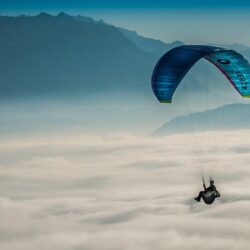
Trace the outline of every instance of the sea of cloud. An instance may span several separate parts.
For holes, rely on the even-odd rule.
[[[84,250],[154,250],[233,249],[245,250],[250,248],[250,169],[249,165],[250,153],[250,130],[229,132],[177,135],[162,137],[146,137],[123,134],[115,134],[100,136],[83,134],[11,139],[4,138],[0,144],[0,250]],[[203,203],[196,203],[193,199],[201,188],[201,179],[204,175],[207,181],[209,176],[213,177],[222,197],[209,207]]]

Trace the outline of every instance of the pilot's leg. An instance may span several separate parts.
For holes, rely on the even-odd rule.
[[[199,193],[199,194],[197,198],[195,198],[196,201],[200,202],[200,200],[202,196],[205,192],[206,191],[202,191],[200,192]]]
[[[220,194],[217,190],[216,193],[215,197],[218,198],[220,197]]]

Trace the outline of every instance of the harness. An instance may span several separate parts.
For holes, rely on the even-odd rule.
[[[215,199],[216,198],[220,197],[220,193],[217,191],[206,191],[202,196],[202,198],[205,203],[209,205],[213,203]]]

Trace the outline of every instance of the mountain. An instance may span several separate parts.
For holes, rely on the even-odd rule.
[[[167,52],[169,50],[173,48],[184,44],[183,42],[179,41],[175,41],[171,43],[168,44],[156,39],[148,38],[138,35],[136,31],[133,31],[129,30],[119,27],[119,30],[129,39],[134,43],[135,43],[137,47],[152,54],[154,54],[160,57],[161,56]]]
[[[85,96],[96,95],[102,100],[116,99],[119,104],[121,93],[125,98],[133,96],[134,100],[145,100],[151,103],[157,103],[152,92],[150,82],[152,72],[156,62],[162,54],[176,46],[183,44],[180,40],[167,44],[161,41],[141,36],[134,31],[118,28],[101,20],[95,20],[89,17],[68,15],[62,12],[55,16],[45,13],[41,13],[36,16],[20,16],[14,17],[0,16],[0,64],[0,98],[36,96],[40,95],[65,96],[76,95]],[[178,107],[186,104],[188,99],[191,107],[190,111],[203,111],[207,106],[202,104],[202,100],[207,100],[210,104],[209,109],[225,104],[239,101],[237,94],[224,76],[212,65],[203,59],[192,68],[178,88],[174,97]],[[232,45],[242,48],[248,57],[249,51],[242,45]],[[126,103],[131,103],[128,98]]]
[[[59,94],[80,93],[84,94],[95,93],[106,91],[129,91],[142,93],[149,92],[150,88],[149,81],[151,74],[152,68],[156,61],[156,56],[144,51],[138,47],[126,37],[116,27],[100,22],[94,21],[90,18],[78,17],[73,17],[61,12],[56,16],[50,15],[45,12],[35,16],[0,17],[0,62],[1,66],[0,73],[0,96],[12,95],[45,94],[55,93]]]
[[[182,133],[197,132],[219,130],[250,129],[250,104],[232,104],[230,105],[226,105],[212,110],[208,110],[203,112],[198,112],[190,114],[186,116],[179,116],[162,125],[161,127],[154,132],[154,135],[165,135]]]

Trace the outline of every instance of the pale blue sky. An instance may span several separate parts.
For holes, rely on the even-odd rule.
[[[156,9],[141,10],[135,9],[129,11],[125,10],[121,10],[118,12],[110,10],[88,10],[80,12],[98,19],[103,19],[108,22],[113,24],[138,31],[140,34],[151,37],[160,39],[167,42],[175,40],[181,40],[188,43],[224,43],[228,44],[233,43],[241,43],[250,45],[250,10],[229,9],[225,10],[213,9],[204,10],[190,9],[182,9],[178,10],[174,9],[164,9],[160,10]]]

